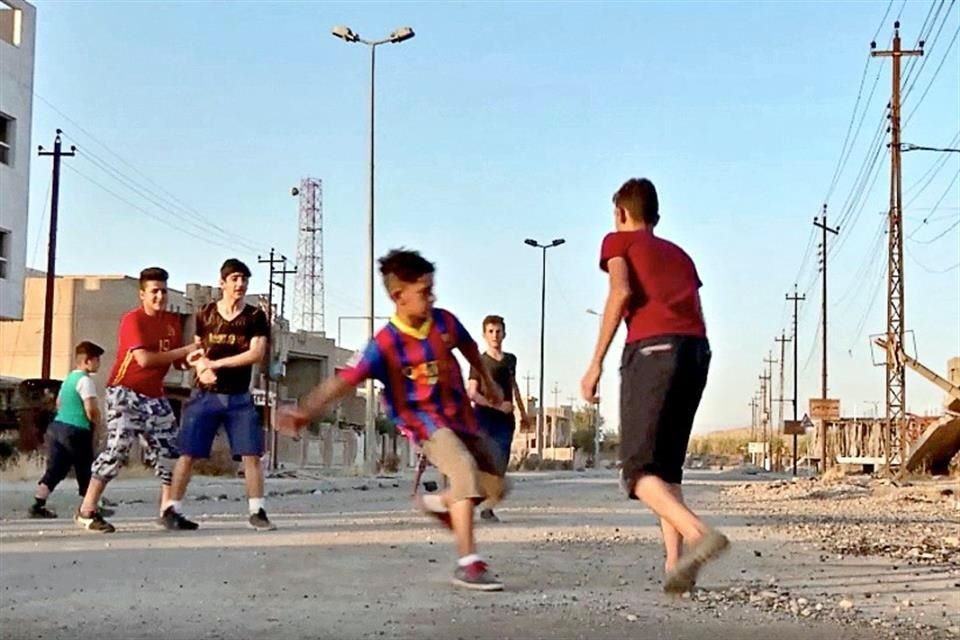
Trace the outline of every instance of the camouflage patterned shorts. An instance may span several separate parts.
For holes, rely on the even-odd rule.
[[[117,476],[119,469],[127,463],[132,445],[138,438],[144,448],[146,461],[154,467],[163,484],[168,485],[172,482],[172,472],[175,461],[179,456],[177,445],[177,422],[171,406],[167,399],[148,397],[122,386],[112,386],[106,388],[106,415],[107,437],[106,447],[93,463],[92,472],[95,478],[108,482]]]

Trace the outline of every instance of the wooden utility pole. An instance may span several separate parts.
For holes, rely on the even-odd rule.
[[[821,399],[828,399],[828,322],[827,318],[828,310],[827,285],[828,243],[828,233],[839,235],[840,228],[830,228],[827,223],[827,205],[823,204],[821,220],[814,219],[814,225],[822,230],[821,253],[822,297],[822,376]],[[827,423],[825,419],[820,421],[820,445],[821,473],[827,469]]]
[[[903,474],[906,460],[906,429],[905,366],[897,351],[904,347],[905,321],[903,265],[902,185],[901,164],[901,57],[906,56],[922,56],[924,44],[921,40],[917,50],[902,50],[899,31],[900,23],[896,20],[892,49],[877,51],[875,42],[871,42],[871,57],[890,57],[892,62],[892,95],[890,105],[891,162],[890,167],[890,198],[888,221],[887,349],[886,358],[886,449],[885,453],[887,469],[891,469],[894,449],[899,451],[901,473]],[[895,448],[894,439],[898,441]]]
[[[748,404],[751,408],[751,423],[750,440],[751,442],[755,440],[755,435],[758,421],[757,419],[758,399],[756,395],[755,395]]]
[[[49,229],[47,267],[45,277],[45,296],[42,344],[41,378],[49,380],[51,373],[53,315],[58,224],[61,158],[66,157],[72,157],[76,155],[76,147],[71,145],[69,153],[62,151],[61,129],[57,128],[56,133],[53,152],[44,151],[41,145],[38,150],[38,156],[49,156],[53,158],[52,169],[51,209]]]
[[[794,304],[792,345],[793,346],[793,420],[798,421],[798,302],[806,300],[805,295],[797,295],[797,285],[795,284],[793,296],[786,294],[786,299]],[[797,463],[798,435],[794,433],[792,439],[792,475],[796,477],[797,471]]]
[[[781,348],[780,353],[779,393],[778,406],[778,415],[777,432],[778,436],[777,445],[777,467],[779,471],[782,466],[782,462],[780,454],[780,446],[784,423],[784,411],[783,404],[785,400],[784,396],[785,374],[786,343],[791,342],[791,338],[787,338],[784,329],[780,337],[774,340],[779,343]]]

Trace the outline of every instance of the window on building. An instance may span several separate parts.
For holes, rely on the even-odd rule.
[[[2,0],[0,0],[0,39],[14,46],[19,47],[21,43],[22,27],[22,11],[10,5]]]
[[[9,166],[13,164],[13,154],[15,120],[5,114],[0,113],[0,163],[4,164]]]
[[[0,229],[0,280],[7,278],[8,263],[10,256],[11,232],[4,229]]]

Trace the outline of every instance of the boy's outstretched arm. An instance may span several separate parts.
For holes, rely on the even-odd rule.
[[[288,407],[280,409],[277,414],[276,425],[277,430],[295,436],[305,427],[317,417],[323,414],[329,406],[351,393],[356,386],[337,375],[328,378],[302,398],[296,407]]]
[[[581,391],[584,399],[592,403],[597,401],[597,389],[602,372],[603,362],[615,335],[627,304],[631,296],[628,267],[626,259],[622,257],[613,257],[607,263],[607,268],[609,275],[609,290],[603,312],[601,324],[593,358],[581,382]]]

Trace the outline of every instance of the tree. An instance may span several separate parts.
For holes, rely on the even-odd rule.
[[[598,427],[602,428],[604,422],[603,418],[598,412],[595,405],[584,404],[573,412],[573,445],[576,449],[586,451],[592,453],[595,439],[596,431]]]

